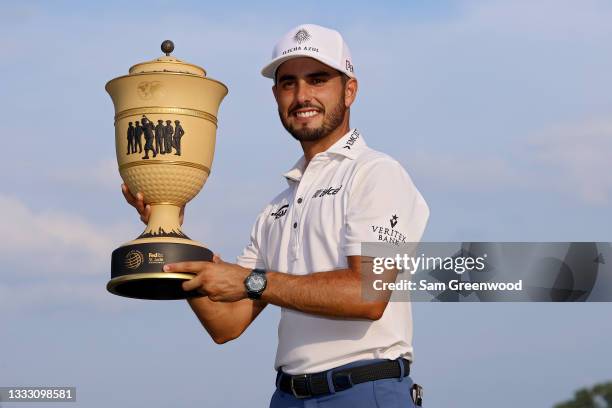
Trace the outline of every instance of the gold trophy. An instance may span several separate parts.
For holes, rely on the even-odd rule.
[[[221,82],[208,78],[203,68],[182,61],[170,55],[175,45],[166,39],[161,47],[166,56],[132,66],[128,74],[109,81],[105,88],[112,98],[115,110],[114,122],[117,158],[121,177],[132,193],[141,192],[146,203],[151,205],[151,216],[143,233],[136,239],[124,244],[112,252],[111,279],[106,286],[109,292],[121,296],[144,299],[181,299],[200,295],[196,292],[184,292],[181,283],[194,277],[191,273],[166,273],[161,270],[166,263],[196,260],[212,261],[213,252],[183,233],[179,220],[180,208],[197,195],[209,176],[215,148],[218,108],[229,90]]]

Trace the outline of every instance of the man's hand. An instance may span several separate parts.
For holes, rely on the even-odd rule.
[[[244,280],[252,271],[235,264],[227,263],[223,261],[215,254],[212,262],[197,261],[187,262],[183,262],[165,265],[163,269],[166,272],[179,272],[196,273],[197,275],[192,279],[183,283],[182,286],[185,291],[195,290],[207,296],[211,300],[215,302],[235,302],[247,298]]]
[[[134,196],[128,188],[126,184],[122,184],[122,192],[127,202],[135,208],[139,214],[141,220],[144,224],[148,224],[149,218],[151,214],[151,206],[144,203],[144,197],[142,193],[138,192]],[[180,211],[179,220],[181,226],[184,220],[184,216],[185,206],[182,206]]]

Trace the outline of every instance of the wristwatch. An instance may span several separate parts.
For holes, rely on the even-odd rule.
[[[262,294],[265,289],[267,285],[266,271],[261,269],[253,269],[251,273],[245,278],[244,282],[246,289],[248,298],[253,299],[260,299]]]

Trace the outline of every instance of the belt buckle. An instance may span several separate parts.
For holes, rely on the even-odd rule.
[[[336,391],[343,391],[352,388],[354,385],[351,374],[350,372],[338,372],[333,374],[333,381]]]
[[[312,393],[311,393],[304,395],[298,395],[295,389],[294,380],[299,379],[304,379],[305,381],[305,386],[308,391],[310,391],[309,383],[308,378],[308,374],[304,374],[300,375],[295,375],[291,377],[290,384],[292,393],[294,397],[298,399],[302,399],[312,397]]]

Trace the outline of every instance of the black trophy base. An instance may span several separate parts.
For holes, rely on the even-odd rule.
[[[213,252],[201,246],[182,243],[160,242],[148,242],[129,245],[118,248],[112,253],[111,278],[107,285],[107,290],[116,295],[132,298],[154,300],[176,300],[202,296],[198,291],[183,291],[182,282],[192,279],[195,275],[191,273],[175,273],[163,272],[163,265],[170,263],[189,261],[213,261]]]

